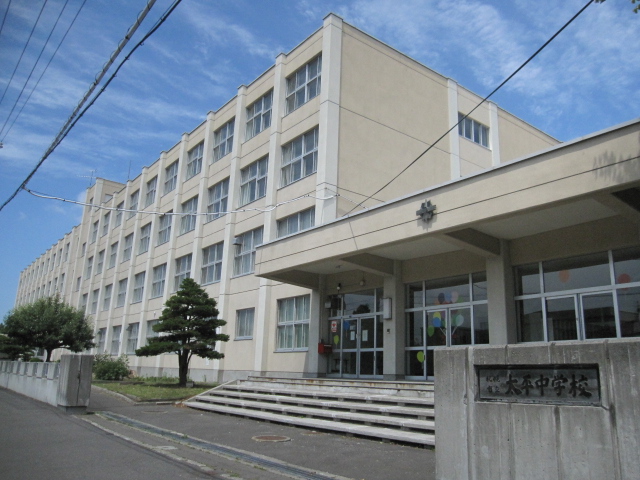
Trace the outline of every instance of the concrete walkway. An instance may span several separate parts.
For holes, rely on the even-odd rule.
[[[397,479],[435,479],[435,451],[326,433],[230,416],[202,412],[172,405],[141,404],[137,405],[93,388],[89,415],[67,416],[53,408],[0,388],[0,463],[4,479],[77,479],[126,478],[130,479],[227,478],[266,480],[283,478],[392,480]]]

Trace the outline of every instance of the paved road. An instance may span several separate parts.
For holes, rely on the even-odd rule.
[[[429,450],[319,432],[235,417],[202,412],[170,405],[135,405],[93,389],[89,415],[70,416],[54,408],[0,388],[0,477],[5,480],[20,479],[41,480],[112,479],[162,479],[232,478],[246,480],[271,480],[284,478],[394,480],[435,479],[435,453]],[[254,436],[287,436],[288,442],[257,442]]]

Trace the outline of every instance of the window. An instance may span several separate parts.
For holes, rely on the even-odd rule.
[[[128,283],[128,278],[124,278],[118,282],[118,291],[116,308],[121,307],[125,305],[126,296]]]
[[[180,234],[186,233],[195,229],[196,224],[198,200],[197,195],[186,202],[182,203],[181,210],[182,216],[181,214]]]
[[[105,250],[103,248],[98,254],[97,266],[96,271],[96,275],[100,274],[103,270],[105,254]]]
[[[277,350],[296,350],[308,348],[308,339],[310,312],[310,294],[301,296],[278,300]]]
[[[82,277],[77,277],[75,289],[76,292],[80,290],[81,283]]]
[[[65,245],[64,252],[64,261],[67,262],[68,260],[69,253],[70,249],[70,243],[68,243]]]
[[[236,339],[251,339],[253,334],[254,314],[254,308],[247,309],[237,310],[236,328]]]
[[[110,251],[109,263],[108,267],[109,269],[115,267],[117,258],[118,242],[116,242],[110,245]]]
[[[152,285],[151,298],[155,298],[160,297],[164,294],[165,280],[167,263],[156,266],[153,269],[153,274]]]
[[[145,207],[150,206],[155,201],[155,197],[157,188],[157,175],[147,182],[146,186],[145,203]]]
[[[102,234],[101,236],[105,236],[108,234],[110,222],[110,212],[106,212],[103,217]]]
[[[187,171],[186,178],[187,180],[195,176],[201,172],[202,165],[204,142],[202,142],[188,152],[187,167]]]
[[[140,236],[138,254],[146,253],[149,249],[152,223],[151,222],[141,227],[140,232]]]
[[[176,259],[176,269],[174,277],[174,291],[177,291],[180,287],[180,285],[185,278],[190,278],[192,255],[190,254]]]
[[[97,353],[101,353],[104,352],[106,339],[106,328],[102,328],[98,330],[96,340],[97,340],[96,351]]]
[[[171,227],[173,215],[171,215],[172,211],[166,213],[168,214],[161,215],[158,222],[158,245],[166,243],[170,240],[171,232]]]
[[[137,190],[130,195],[129,208],[128,218],[131,218],[137,214],[136,210],[138,209],[139,197],[139,190]]]
[[[79,308],[82,312],[86,313],[86,311],[88,300],[88,294],[86,293],[82,295]],[[44,285],[43,287],[42,286],[44,292]]]
[[[246,140],[249,140],[264,130],[270,127],[271,123],[271,115],[273,95],[273,91],[271,91],[249,106],[247,108]]]
[[[321,56],[319,56],[301,68],[287,79],[286,98],[286,114],[290,113],[298,108],[319,94],[321,85]]]
[[[282,147],[282,168],[281,185],[285,186],[307,176],[312,174],[316,171],[317,165],[318,133],[318,127],[297,138]]]
[[[110,354],[113,355],[118,355],[120,347],[120,338],[122,326],[115,326],[113,327],[112,328],[112,336]]]
[[[280,237],[293,234],[303,230],[305,230],[314,226],[315,218],[315,207],[311,208],[289,216],[277,221],[277,236]]]
[[[97,240],[99,224],[99,221],[95,221],[93,224],[92,229],[90,243],[95,243],[96,239]]]
[[[93,256],[92,256],[87,259],[85,275],[85,278],[89,278],[91,275],[93,263]]]
[[[135,354],[135,350],[137,349],[138,337],[139,327],[139,323],[133,323],[128,325],[127,330],[127,337],[126,354]]]
[[[64,295],[64,289],[65,275],[63,272],[60,277],[60,282],[59,287],[60,293],[61,291]]]
[[[267,177],[268,157],[265,157],[249,165],[241,170],[240,203],[240,207],[254,201],[265,196],[266,194]]]
[[[159,320],[148,320],[146,324],[146,333],[147,345],[149,342],[147,341],[151,338],[159,337],[159,333],[154,331],[153,327],[159,323]]]
[[[217,161],[231,152],[233,141],[234,119],[233,119],[214,132],[213,162]]]
[[[140,272],[134,276],[134,282],[133,295],[131,303],[138,303],[142,301],[143,297],[145,277],[145,272]]]
[[[203,256],[201,274],[201,283],[204,284],[216,282],[220,281],[221,277],[223,248],[223,242],[203,248]]]
[[[124,202],[120,202],[116,207],[116,212],[115,223],[114,227],[119,227],[122,223],[122,219],[124,206]]]
[[[249,274],[253,272],[255,263],[255,253],[256,247],[262,244],[263,232],[263,227],[245,233],[237,237],[235,243],[239,242],[239,245],[236,246],[236,250],[234,262],[234,275],[236,276]]]
[[[489,128],[486,126],[468,117],[463,120],[464,114],[458,113],[459,123],[458,127],[459,135],[485,147],[489,148],[489,143],[488,136]]]
[[[99,293],[99,289],[95,289],[92,293],[91,306],[90,313],[92,314],[96,314],[98,305]]]
[[[104,293],[103,304],[102,310],[105,311],[109,310],[110,306],[113,288],[113,284],[110,284],[105,287]]]
[[[163,194],[165,195],[175,189],[177,185],[178,167],[178,161],[172,162],[172,164],[165,168],[165,178],[164,189]]]
[[[133,233],[128,235],[124,238],[123,257],[122,261],[123,263],[129,260],[130,260],[132,254],[133,242]]]
[[[207,213],[212,214],[207,216],[207,221],[211,221],[224,215],[227,209],[228,197],[229,179],[226,179],[218,183],[208,189],[208,198]]]

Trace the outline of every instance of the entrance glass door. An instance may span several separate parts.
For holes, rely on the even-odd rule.
[[[617,337],[614,298],[612,292],[602,292],[600,293],[590,293],[548,298],[545,303],[546,311],[546,317],[547,337],[549,341],[555,341],[600,338],[613,338]]]
[[[333,350],[330,361],[330,369],[329,374],[348,378],[373,377],[378,377],[382,375],[382,363],[383,359],[382,342],[382,318],[375,316],[363,316],[330,320],[330,325]]]

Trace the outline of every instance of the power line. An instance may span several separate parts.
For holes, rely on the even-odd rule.
[[[116,69],[103,86],[94,96],[81,112],[76,115],[75,119],[69,118],[62,130],[59,133],[38,163],[23,182],[16,190],[0,207],[0,211],[15,198],[21,189],[25,188],[28,183],[43,163],[67,135],[71,130],[101,95],[115,77],[124,64],[128,61],[131,56],[167,19],[175,9],[180,4],[182,0],[176,0],[165,12],[149,31],[133,48],[120,63]],[[151,2],[156,0],[148,0]]]
[[[16,121],[20,116],[25,107],[28,103],[35,90],[36,90],[42,79],[56,55],[62,44],[66,38],[87,1],[88,0],[83,0],[81,5],[60,41],[57,46],[54,52],[32,89],[24,103],[22,105],[18,113],[11,123],[4,136],[0,141],[1,143],[7,137]]]
[[[27,40],[14,69],[10,78],[0,99],[0,104],[1,104],[11,83],[20,64],[24,54],[29,44],[43,11],[46,5],[48,0],[45,0],[43,3],[37,18],[35,22]]]
[[[64,6],[60,11],[52,28],[46,40],[43,45],[37,58],[33,65],[29,74],[26,80],[5,121],[0,131],[0,136],[4,130],[16,107],[20,101],[25,90],[48,44],[58,24],[60,19],[66,8],[68,4],[69,0],[65,0]]]
[[[457,123],[450,128],[443,134],[432,144],[385,184],[383,186],[363,200],[349,211],[346,215],[350,214],[357,208],[363,206],[362,204],[376,195],[386,188],[398,178],[443,139],[471,114],[483,104],[532,60],[568,26],[595,0],[589,0],[584,6],[551,37],[533,54],[512,73],[489,94],[485,97],[470,111],[459,119]]]
[[[1,36],[4,25],[11,5],[12,0],[9,0],[9,1],[2,20],[2,24],[0,24],[0,36]]]

